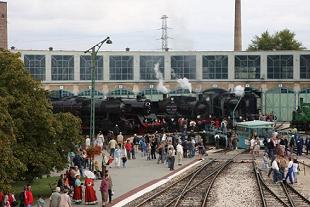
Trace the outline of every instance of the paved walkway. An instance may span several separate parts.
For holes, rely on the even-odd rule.
[[[163,164],[157,164],[157,160],[146,160],[146,157],[141,157],[140,152],[137,156],[137,159],[133,160],[127,160],[127,168],[116,168],[113,162],[112,167],[108,169],[113,181],[113,188],[114,194],[111,206],[122,200],[137,191],[139,187],[144,187],[158,181],[162,177],[170,175],[196,161],[194,158],[188,158],[183,160],[183,165],[179,166],[175,164],[175,171],[171,171]],[[95,180],[95,184],[94,189],[96,190],[97,196],[99,203],[91,206],[101,206],[101,195],[99,189],[101,180]],[[96,158],[101,164],[102,156],[97,156]],[[83,203],[81,204],[72,206],[88,206]],[[48,200],[47,205],[48,207]]]

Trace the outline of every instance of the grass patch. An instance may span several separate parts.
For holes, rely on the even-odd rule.
[[[35,198],[38,198],[38,195],[42,194],[44,198],[45,197],[49,197],[50,196],[52,192],[49,185],[50,184],[54,187],[56,187],[59,177],[58,176],[56,177],[50,177],[38,179],[33,181],[34,182],[30,184],[32,187],[32,191]],[[17,200],[20,192],[24,191],[23,190],[24,185],[27,184],[25,181],[16,181],[12,186],[13,192],[15,195]]]

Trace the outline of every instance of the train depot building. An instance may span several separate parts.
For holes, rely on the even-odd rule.
[[[97,72],[96,77],[96,97],[101,98],[109,96],[120,97],[135,97],[140,94],[151,100],[163,99],[161,91],[157,90],[159,81],[154,70],[155,64],[159,64],[159,70],[162,74],[164,86],[169,90],[168,96],[195,96],[211,89],[222,89],[229,91],[239,84],[249,90],[260,91],[261,95],[257,103],[261,113],[274,113],[280,121],[292,121],[292,113],[298,106],[300,97],[304,98],[304,102],[310,102],[310,51],[266,51],[252,52],[212,51],[131,51],[127,48],[126,51],[110,51],[98,53],[96,63]],[[51,48],[47,50],[11,50],[15,52],[20,52],[26,68],[36,80],[40,80],[44,88],[57,96],[78,96],[89,97],[91,92],[91,57],[80,51],[58,51]],[[192,88],[192,93],[180,85],[176,79],[188,78]]]

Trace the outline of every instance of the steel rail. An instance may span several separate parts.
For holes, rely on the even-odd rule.
[[[184,180],[189,177],[192,176],[193,178],[194,174],[196,174],[200,172],[206,167],[210,165],[216,161],[214,160],[212,160],[204,164],[197,170],[190,173],[182,178],[176,182],[174,182],[172,183],[162,190],[149,197],[142,202],[136,205],[136,207],[139,207],[145,204],[149,201],[164,193],[165,192],[175,185],[177,183]],[[186,186],[188,183],[187,181],[187,183]],[[190,180],[191,182],[191,179]]]
[[[253,161],[253,168],[255,176],[257,183],[259,189],[260,195],[262,202],[263,207],[267,207],[267,202],[264,195],[261,183],[259,179],[259,172],[257,172],[257,169],[255,161]]]
[[[281,186],[283,190],[284,191],[287,198],[288,198],[289,204],[291,207],[297,207],[294,203],[291,196],[290,195],[284,183],[282,182],[281,181]]]
[[[297,195],[305,202],[310,206],[310,200],[309,200],[306,198],[299,192],[293,187],[286,183],[287,184],[285,184],[287,188],[290,188],[288,189],[292,191]]]

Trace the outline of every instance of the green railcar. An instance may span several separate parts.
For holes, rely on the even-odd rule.
[[[297,110],[293,111],[293,115],[291,123],[291,126],[298,129],[303,131],[310,130],[310,103],[305,103],[303,102],[303,98],[300,98],[300,105],[299,105]]]

